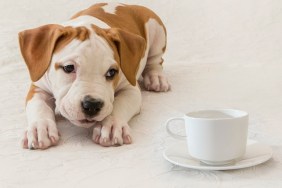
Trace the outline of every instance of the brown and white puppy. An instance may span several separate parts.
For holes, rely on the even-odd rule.
[[[22,147],[32,149],[44,149],[57,144],[59,140],[59,135],[55,120],[55,110],[75,125],[87,128],[94,126],[93,133],[93,141],[104,146],[128,144],[132,142],[128,121],[135,115],[139,113],[141,105],[141,94],[136,80],[142,76],[145,88],[149,90],[160,92],[169,90],[170,86],[162,71],[163,56],[166,46],[166,30],[160,18],[150,10],[141,6],[112,3],[100,3],[78,13],[67,22],[60,24],[51,24],[28,30],[23,31],[19,33],[19,40],[21,52],[29,71],[32,82],[26,101],[26,107],[28,126],[22,141]]]

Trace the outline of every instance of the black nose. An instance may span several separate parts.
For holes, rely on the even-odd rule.
[[[89,116],[93,116],[97,114],[100,111],[104,104],[103,101],[99,100],[100,99],[95,99],[89,96],[85,96],[82,102],[81,103],[82,109],[85,115]]]

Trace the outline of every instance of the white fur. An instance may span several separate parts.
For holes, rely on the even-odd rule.
[[[115,14],[116,12],[116,8],[119,6],[124,6],[122,4],[118,3],[111,2],[113,3],[108,3],[108,4],[103,6],[102,9],[107,13],[111,14]]]
[[[92,16],[84,15],[83,15],[63,23],[60,25],[67,26],[74,26],[72,27],[84,26],[89,27],[87,28],[91,29],[91,24],[95,24],[97,26],[101,28],[110,28],[109,25],[102,21]]]

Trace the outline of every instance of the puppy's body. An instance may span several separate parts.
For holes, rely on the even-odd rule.
[[[166,32],[162,22],[153,12],[146,8],[139,6],[119,4],[110,4],[104,3],[95,5],[74,15],[71,20],[61,24],[46,25],[35,29],[23,31],[19,35],[22,54],[29,69],[30,75],[33,82],[28,95],[26,107],[28,123],[28,127],[23,140],[23,148],[43,149],[56,144],[59,138],[54,116],[55,107],[66,118],[76,125],[83,127],[90,127],[94,125],[93,136],[94,142],[107,146],[132,142],[128,122],[135,114],[139,113],[141,105],[141,93],[136,81],[142,74],[145,89],[156,91],[168,91],[170,87],[162,72],[163,54],[166,47]]]

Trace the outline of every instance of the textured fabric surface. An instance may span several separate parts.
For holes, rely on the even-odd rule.
[[[130,0],[122,2],[147,6],[153,10],[163,19],[168,31],[168,46],[164,64],[164,69],[172,85],[172,91],[165,93],[155,93],[142,91],[143,103],[141,114],[133,118],[131,124],[134,144],[118,147],[105,148],[91,142],[91,129],[77,128],[58,116],[58,127],[62,135],[58,146],[44,151],[35,151],[25,150],[20,147],[20,137],[27,125],[25,114],[25,96],[30,84],[28,72],[19,52],[17,33],[22,30],[50,23],[59,23],[68,19],[76,12],[96,2],[91,0],[77,1],[58,0],[54,1],[22,0],[1,0],[0,5],[0,126],[0,188],[29,187],[120,187],[124,188],[139,187],[243,187],[282,187],[282,114],[282,100],[281,96],[282,88],[282,35],[282,0],[249,0],[245,1],[205,0],[198,1],[188,0],[175,1],[169,0]],[[240,170],[224,171],[204,171],[182,168],[171,164],[164,160],[162,153],[166,148],[176,142],[166,132],[164,124],[169,117],[180,116],[189,111],[213,108],[238,108],[250,113],[249,138],[268,144],[274,149],[273,158],[264,164]]]

